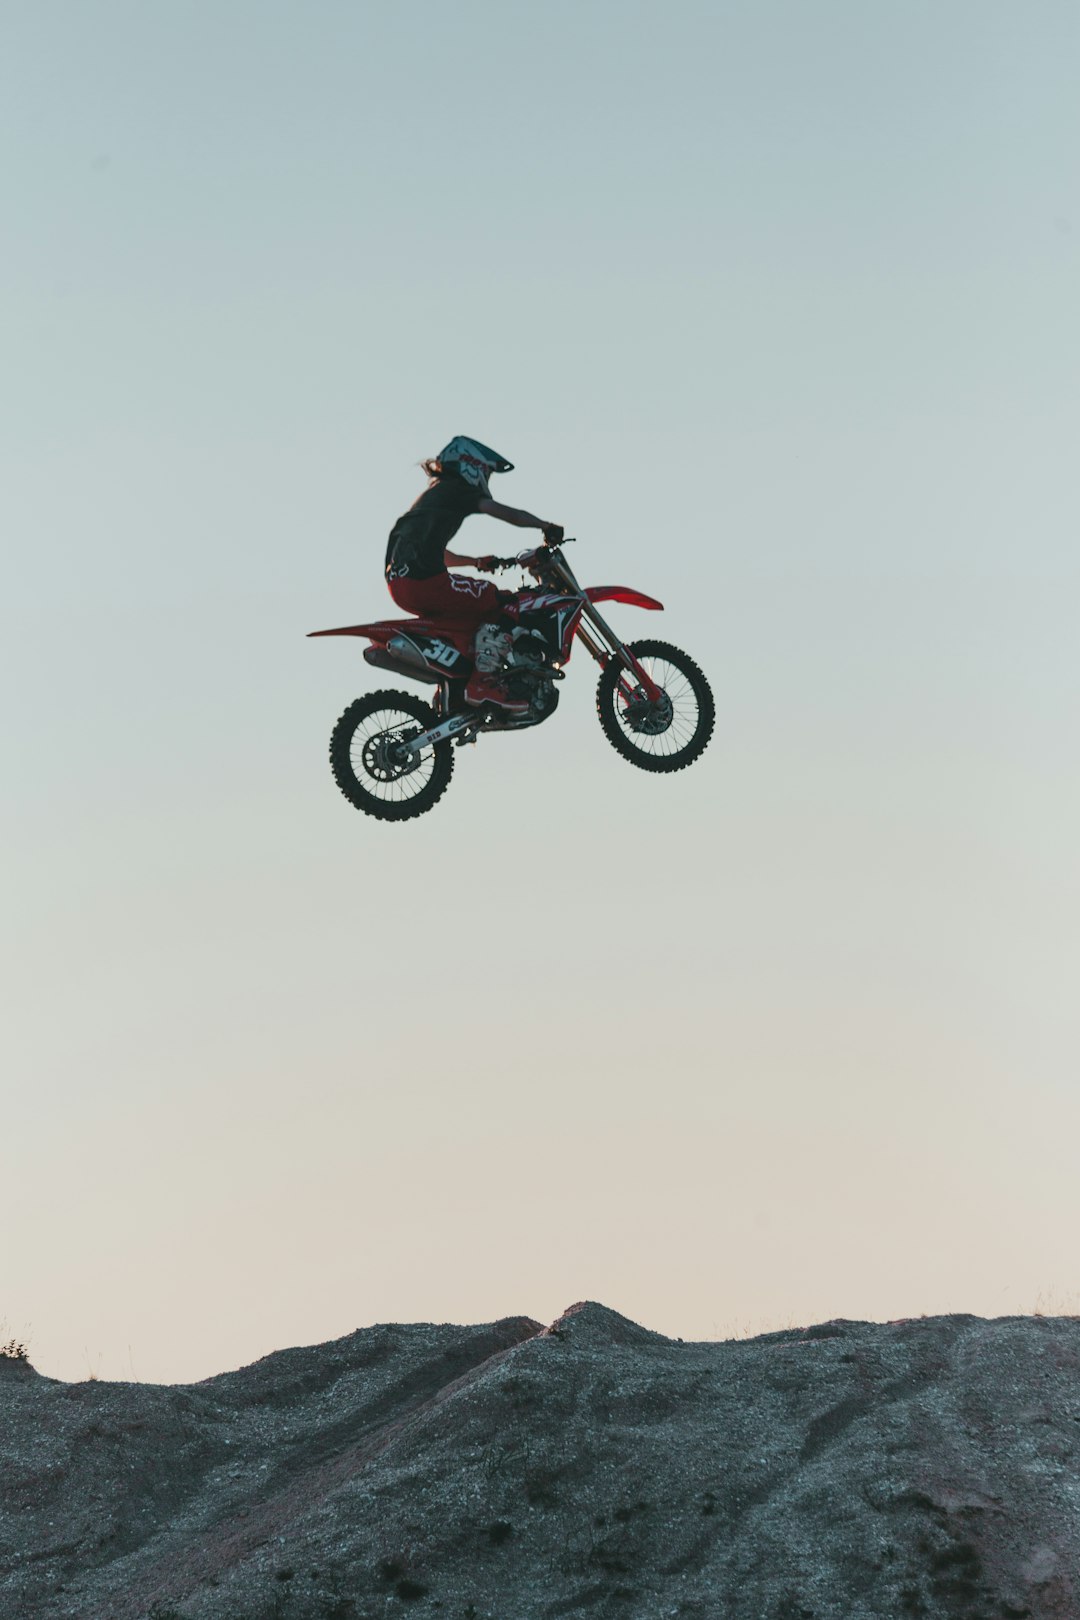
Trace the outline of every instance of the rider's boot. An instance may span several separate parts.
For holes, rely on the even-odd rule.
[[[502,677],[497,673],[476,670],[470,678],[464,694],[466,703],[475,706],[494,704],[504,711],[515,714],[525,714],[530,706],[528,699],[511,696]]]
[[[466,686],[465,701],[471,705],[494,704],[510,713],[525,713],[529,707],[529,699],[513,697],[508,691],[501,672],[513,645],[511,636],[495,624],[481,624],[477,630],[474,645],[474,672]]]

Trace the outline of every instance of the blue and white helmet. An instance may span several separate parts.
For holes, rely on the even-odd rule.
[[[486,445],[469,437],[457,436],[448,443],[436,458],[445,470],[455,472],[469,484],[481,490],[484,495],[489,494],[488,479],[491,473],[513,471],[513,464]]]

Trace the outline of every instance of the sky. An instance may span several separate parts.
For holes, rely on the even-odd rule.
[[[52,1377],[187,1381],[379,1321],[542,1319],[590,1297],[672,1336],[713,1339],[833,1318],[1080,1310],[1080,1108],[1077,439],[1080,428],[1080,14],[1066,0],[554,1],[314,0],[11,0],[0,6],[0,489],[4,860],[0,1128],[0,1326]],[[336,791],[325,755],[332,723],[353,698],[384,683],[352,641],[305,641],[307,631],[393,613],[380,576],[386,532],[424,483],[417,464],[458,432],[482,438],[517,464],[496,493],[567,527],[583,583],[624,583],[662,599],[664,616],[612,608],[621,635],[663,635],[703,665],[718,702],[713,744],[689,771],[654,778],[616,756],[595,722],[595,667],[580,649],[548,725],[458,754],[451,788],[432,814],[398,826],[361,817]],[[465,551],[511,550],[519,536],[475,517],[458,538]]]

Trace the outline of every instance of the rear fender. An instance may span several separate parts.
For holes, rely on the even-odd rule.
[[[457,621],[438,621],[412,617],[380,621],[307,633],[310,638],[333,636],[351,636],[367,638],[377,646],[387,647],[394,638],[401,636],[412,639],[440,641],[454,648],[465,657],[470,653],[475,632],[475,623],[464,623]]]
[[[400,620],[380,621],[348,627],[335,628],[308,633],[309,639],[328,636],[352,636],[363,637],[377,643],[385,643],[390,636],[410,625],[415,625],[416,620]]]
[[[650,610],[663,610],[663,603],[629,587],[617,586],[587,587],[584,594],[592,604],[612,600]]]

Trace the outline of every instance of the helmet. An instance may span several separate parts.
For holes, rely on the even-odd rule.
[[[488,494],[488,476],[494,472],[507,472],[513,469],[513,464],[487,446],[471,438],[457,436],[451,440],[436,458],[446,470],[453,470],[468,483]]]

